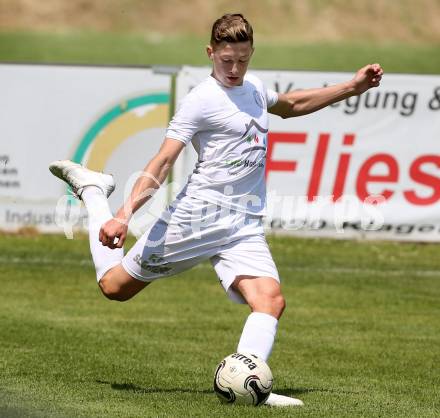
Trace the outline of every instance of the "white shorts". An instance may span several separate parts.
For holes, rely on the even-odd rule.
[[[214,267],[220,282],[230,298],[239,303],[245,303],[240,293],[234,290],[231,286],[237,275],[246,275],[275,278],[279,282],[279,275],[265,239],[261,217],[249,214],[228,210],[222,207],[184,195],[175,201],[162,215],[142,236],[128,252],[122,260],[122,267],[135,279],[150,282],[160,278],[170,276],[191,268],[203,261],[209,259]]]

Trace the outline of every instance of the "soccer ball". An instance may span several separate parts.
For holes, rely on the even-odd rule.
[[[235,353],[226,357],[217,367],[214,378],[214,390],[221,402],[251,405],[257,406],[263,404],[267,399],[271,393],[273,380],[272,372],[266,362],[253,354],[243,353]]]

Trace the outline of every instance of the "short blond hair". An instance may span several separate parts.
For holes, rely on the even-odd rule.
[[[215,21],[212,28],[210,44],[214,47],[222,42],[228,42],[233,43],[250,41],[251,46],[253,46],[253,31],[252,27],[242,14],[237,13],[235,14],[226,14]]]

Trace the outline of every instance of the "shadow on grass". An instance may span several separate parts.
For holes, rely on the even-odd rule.
[[[212,389],[199,390],[187,388],[149,388],[143,387],[130,383],[121,383],[111,382],[96,380],[97,383],[109,385],[112,389],[122,391],[131,391],[131,392],[148,394],[153,393],[190,393],[205,394],[209,394],[214,393]]]
[[[131,392],[148,394],[155,393],[185,393],[208,394],[214,393],[213,389],[209,389],[199,390],[187,388],[148,388],[139,386],[132,383],[120,383],[96,380],[97,383],[108,385],[114,390],[125,391],[131,391]],[[281,395],[297,397],[296,396],[304,394],[318,392],[340,394],[359,394],[360,392],[340,390],[341,389],[319,388],[276,388],[274,392]]]
[[[11,418],[32,418],[41,417],[41,415],[35,415],[32,411],[19,407],[8,406],[4,406],[0,404],[0,417]]]
[[[360,394],[360,392],[350,391],[338,389],[324,388],[274,388],[274,392],[281,395],[290,396],[296,396],[309,393],[319,392],[323,393],[346,394]]]

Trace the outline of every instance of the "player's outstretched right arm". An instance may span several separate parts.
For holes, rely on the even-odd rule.
[[[101,228],[99,238],[102,244],[111,248],[122,248],[127,235],[128,224],[132,216],[143,204],[147,202],[165,180],[171,168],[185,145],[185,143],[174,139],[166,138],[165,139],[160,149],[147,165],[135,183],[129,197],[121,208],[119,209],[114,218],[104,224]],[[117,237],[117,243],[114,242]]]
[[[312,89],[296,90],[283,94],[278,94],[278,100],[276,104],[268,109],[269,112],[285,118],[300,116],[315,112],[329,105],[348,98],[355,95],[359,95],[372,88],[379,86],[383,73],[382,67],[378,64],[369,64],[358,70],[353,79],[346,82],[326,87]]]

